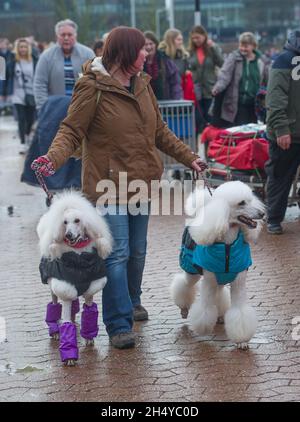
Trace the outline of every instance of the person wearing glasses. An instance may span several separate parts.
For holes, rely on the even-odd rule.
[[[61,95],[72,96],[74,85],[80,74],[82,64],[95,56],[93,50],[77,42],[77,35],[78,27],[76,23],[69,19],[57,23],[55,27],[57,42],[54,46],[46,50],[40,57],[36,70],[34,81],[34,93],[37,109],[40,110],[42,106],[47,100],[49,96],[56,95]]]

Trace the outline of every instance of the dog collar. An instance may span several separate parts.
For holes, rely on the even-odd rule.
[[[64,239],[64,243],[73,248],[74,248],[78,249],[83,248],[87,246],[91,243],[91,239],[87,238],[83,239],[84,238],[79,238],[76,243],[72,244],[68,239]]]

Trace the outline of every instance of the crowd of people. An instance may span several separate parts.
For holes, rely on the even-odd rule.
[[[255,97],[261,85],[267,85],[268,71],[267,62],[259,51],[257,40],[251,32],[240,34],[238,49],[229,54],[225,59],[220,47],[210,39],[207,32],[203,26],[196,26],[190,31],[187,49],[182,34],[179,29],[168,29],[160,42],[152,31],[144,31],[147,55],[143,70],[151,76],[151,85],[157,100],[175,100],[186,99],[195,101],[197,134],[201,132],[209,122],[218,127],[227,127],[234,124],[241,124],[255,121]],[[102,39],[96,40],[92,49],[77,42],[78,25],[69,19],[58,23],[55,27],[56,43],[44,44],[36,42],[33,37],[21,38],[15,41],[13,47],[6,38],[0,39],[0,55],[6,59],[6,81],[0,81],[0,110],[5,108],[8,104],[13,104],[16,117],[19,123],[19,133],[21,144],[21,154],[26,151],[34,117],[50,96],[57,95],[71,96],[76,81],[79,77],[82,65],[89,59],[102,56],[108,33],[104,34]]]

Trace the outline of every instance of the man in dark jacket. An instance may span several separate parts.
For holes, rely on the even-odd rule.
[[[281,224],[284,218],[287,206],[289,193],[300,162],[300,57],[300,30],[296,30],[291,32],[283,51],[276,59],[273,64],[270,74],[266,100],[267,104],[267,132],[270,143],[270,157],[266,165],[266,170],[268,177],[267,189],[268,207],[268,232],[272,234],[282,234],[283,230]]]

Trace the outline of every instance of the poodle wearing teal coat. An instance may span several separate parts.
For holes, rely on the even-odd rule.
[[[256,331],[257,321],[254,309],[247,304],[246,284],[247,270],[252,263],[249,242],[256,241],[260,232],[265,211],[264,205],[255,196],[247,185],[238,181],[224,183],[213,191],[212,197],[202,189],[196,189],[189,197],[186,204],[186,214],[191,217],[185,229],[180,257],[180,266],[183,271],[175,275],[171,287],[171,296],[175,303],[181,310],[182,317],[186,318],[189,314],[191,328],[198,334],[203,335],[211,333],[217,321],[222,322],[224,318],[226,332],[229,338],[236,343],[238,348],[247,349],[249,341]],[[195,301],[196,293],[196,284],[202,276],[199,299]]]

